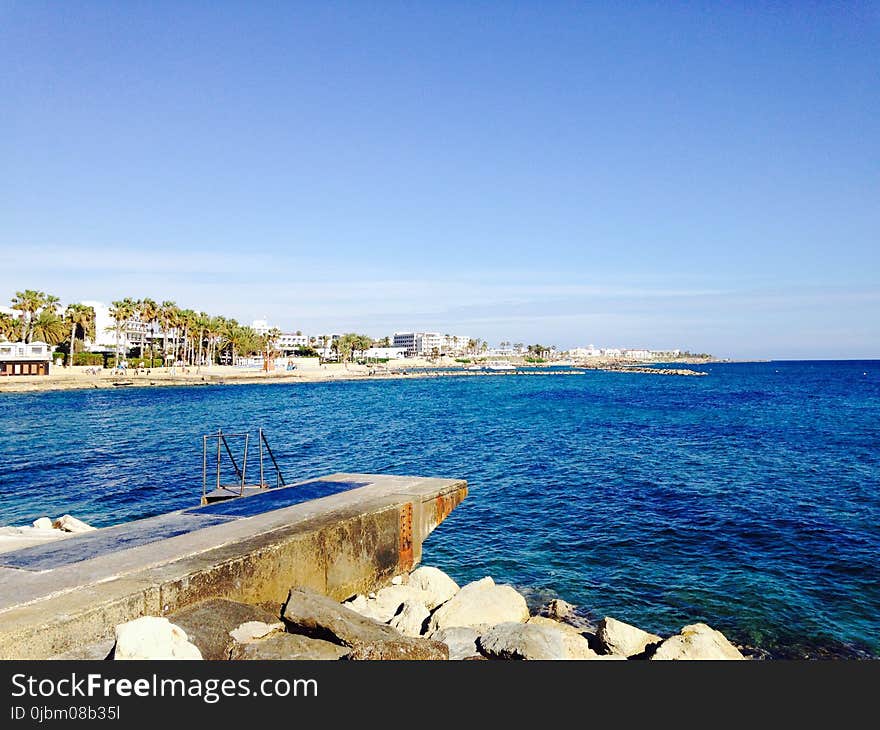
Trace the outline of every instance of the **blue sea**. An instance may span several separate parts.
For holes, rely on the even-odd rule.
[[[703,620],[738,642],[774,657],[878,657],[880,649],[880,361],[844,362],[779,362],[705,365],[708,377],[674,377],[589,371],[582,375],[453,377],[382,381],[122,389],[0,395],[0,524],[27,524],[38,516],[71,513],[100,527],[196,504],[201,493],[201,435],[219,427],[232,431],[264,426],[289,482],[338,471],[375,472],[467,478],[471,495],[426,542],[424,559],[464,582],[487,575],[518,586],[535,603],[559,595],[595,619],[609,615],[663,635]]]

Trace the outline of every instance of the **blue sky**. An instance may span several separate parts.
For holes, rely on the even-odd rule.
[[[425,328],[485,338],[573,346],[676,346],[731,357],[880,357],[880,4],[870,3],[353,2],[349,3],[41,2],[0,2],[0,298],[26,287],[51,291],[64,301],[149,296],[247,321],[264,316],[287,329],[386,332]]]

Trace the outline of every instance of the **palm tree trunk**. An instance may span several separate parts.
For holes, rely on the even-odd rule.
[[[74,323],[71,330],[70,348],[68,362],[68,366],[71,367],[73,366],[73,358],[75,346],[75,342],[76,324]]]

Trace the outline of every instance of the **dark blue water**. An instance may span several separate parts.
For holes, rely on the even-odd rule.
[[[428,540],[424,558],[464,582],[487,575],[518,585],[534,599],[558,595],[583,606],[594,616],[611,615],[662,634],[689,622],[706,621],[733,639],[780,656],[880,656],[880,362],[713,364],[704,378],[592,372],[576,376],[448,378],[288,385],[253,385],[89,391],[0,395],[0,524],[19,524],[67,512],[102,526],[196,504],[201,490],[201,433],[220,427],[230,430],[264,425],[289,481],[342,471],[465,477],[470,482],[470,496]]]

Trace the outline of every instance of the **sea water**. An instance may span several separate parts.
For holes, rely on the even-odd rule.
[[[341,471],[466,478],[471,494],[425,543],[424,562],[444,569],[461,583],[487,575],[515,585],[535,603],[556,596],[577,604],[594,620],[608,615],[660,634],[676,632],[682,625],[704,620],[733,640],[779,656],[880,656],[880,361],[705,364],[706,378],[588,371],[580,375],[452,377],[315,383],[114,389],[0,395],[0,525],[25,524],[40,516],[70,513],[100,527],[197,504],[201,491],[202,434],[213,430],[242,431],[263,426],[288,482]]]

